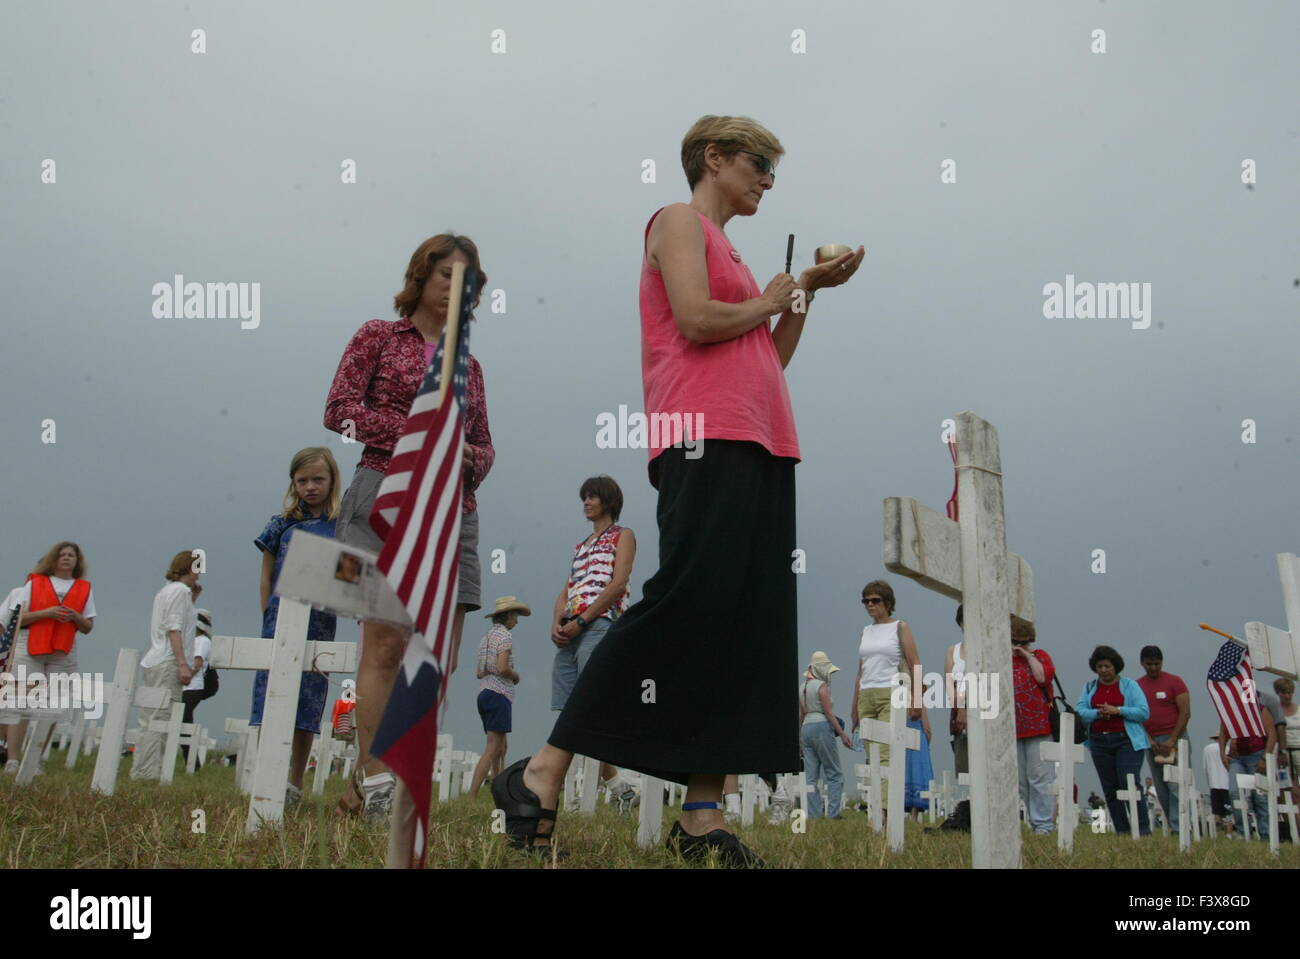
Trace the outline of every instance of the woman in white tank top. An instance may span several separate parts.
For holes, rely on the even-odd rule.
[[[949,726],[956,770],[958,774],[969,772],[968,751],[966,728],[966,708],[957,706],[956,694],[963,681],[966,668],[966,662],[964,652],[964,640],[948,648],[945,665],[945,675],[946,695],[950,707]],[[959,629],[963,627],[962,605],[958,605],[956,620]]]
[[[887,582],[878,579],[867,584],[862,591],[862,601],[873,621],[863,629],[859,650],[859,666],[854,688],[851,729],[856,729],[861,719],[870,718],[889,723],[891,715],[891,694],[900,673],[907,679],[914,675],[921,676],[921,666],[912,631],[906,623],[892,618],[895,605],[893,590]],[[922,710],[919,705],[921,692],[919,682],[913,691],[916,705],[909,709],[908,719],[922,719]],[[881,745],[881,761],[889,764],[889,746]]]

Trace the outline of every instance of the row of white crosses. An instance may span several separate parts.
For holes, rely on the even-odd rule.
[[[251,796],[246,831],[252,834],[263,824],[281,821],[298,696],[304,667],[335,673],[351,673],[356,671],[357,651],[356,643],[307,641],[310,606],[289,598],[281,598],[275,636],[271,639],[231,636],[213,636],[210,665],[216,669],[269,671],[262,726],[254,731],[242,720],[228,720],[226,731],[242,737],[236,779]],[[127,719],[132,706],[159,708],[170,699],[168,690],[137,686],[138,649],[123,649],[119,654],[92,785],[94,790],[111,796],[115,788],[120,755],[127,738]],[[158,721],[157,729],[168,734],[162,774],[164,783],[170,781],[181,733],[181,703],[173,703],[171,721]]]

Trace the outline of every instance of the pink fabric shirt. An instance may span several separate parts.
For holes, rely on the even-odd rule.
[[[343,434],[350,420],[357,440],[365,444],[359,465],[386,474],[393,449],[404,430],[411,405],[436,347],[427,343],[407,316],[394,321],[372,320],[364,324],[347,345],[326,399],[324,427]],[[465,472],[462,513],[477,511],[475,492],[494,464],[495,452],[488,423],[483,374],[477,359],[470,355],[465,418],[465,442],[474,447],[473,467]]]
[[[661,272],[650,267],[644,251],[640,291],[643,381],[650,461],[654,460],[665,447],[673,446],[673,437],[652,427],[655,414],[680,414],[683,421],[690,423],[691,439],[700,439],[694,425],[702,425],[702,438],[758,442],[774,456],[800,458],[796,429],[785,377],[768,321],[759,324],[743,335],[713,344],[692,344],[681,333],[673,315]],[[697,212],[704,231],[710,299],[735,304],[761,295],[761,289],[723,232],[709,219]],[[656,215],[647,223],[646,238]]]

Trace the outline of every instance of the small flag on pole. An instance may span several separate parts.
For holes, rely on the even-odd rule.
[[[1265,736],[1256,695],[1255,683],[1248,649],[1237,641],[1229,639],[1220,649],[1207,674],[1207,689],[1219,715],[1232,738]]]
[[[413,803],[417,819],[412,854],[423,867],[439,714],[445,695],[457,595],[463,476],[464,420],[469,364],[469,321],[478,280],[475,271],[457,263],[453,268],[451,304],[443,337],[413,402],[403,434],[397,444],[370,517],[372,527],[386,541],[376,563],[408,611],[414,629],[371,750],[400,777]]]

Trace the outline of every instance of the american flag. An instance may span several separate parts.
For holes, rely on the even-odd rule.
[[[437,406],[446,330],[411,407],[403,435],[397,443],[370,518],[372,526],[385,543],[376,564],[404,604],[413,622],[413,632],[371,750],[401,778],[413,800],[418,818],[414,851],[423,867],[439,710],[444,702],[457,593],[462,490],[463,426],[469,364],[469,321],[477,283],[474,269],[468,268],[462,286],[452,383],[445,402]]]
[[[1210,696],[1231,737],[1236,738],[1251,736],[1264,738],[1265,734],[1256,697],[1255,684],[1248,649],[1229,639],[1220,649],[1207,674],[1207,687]]]

